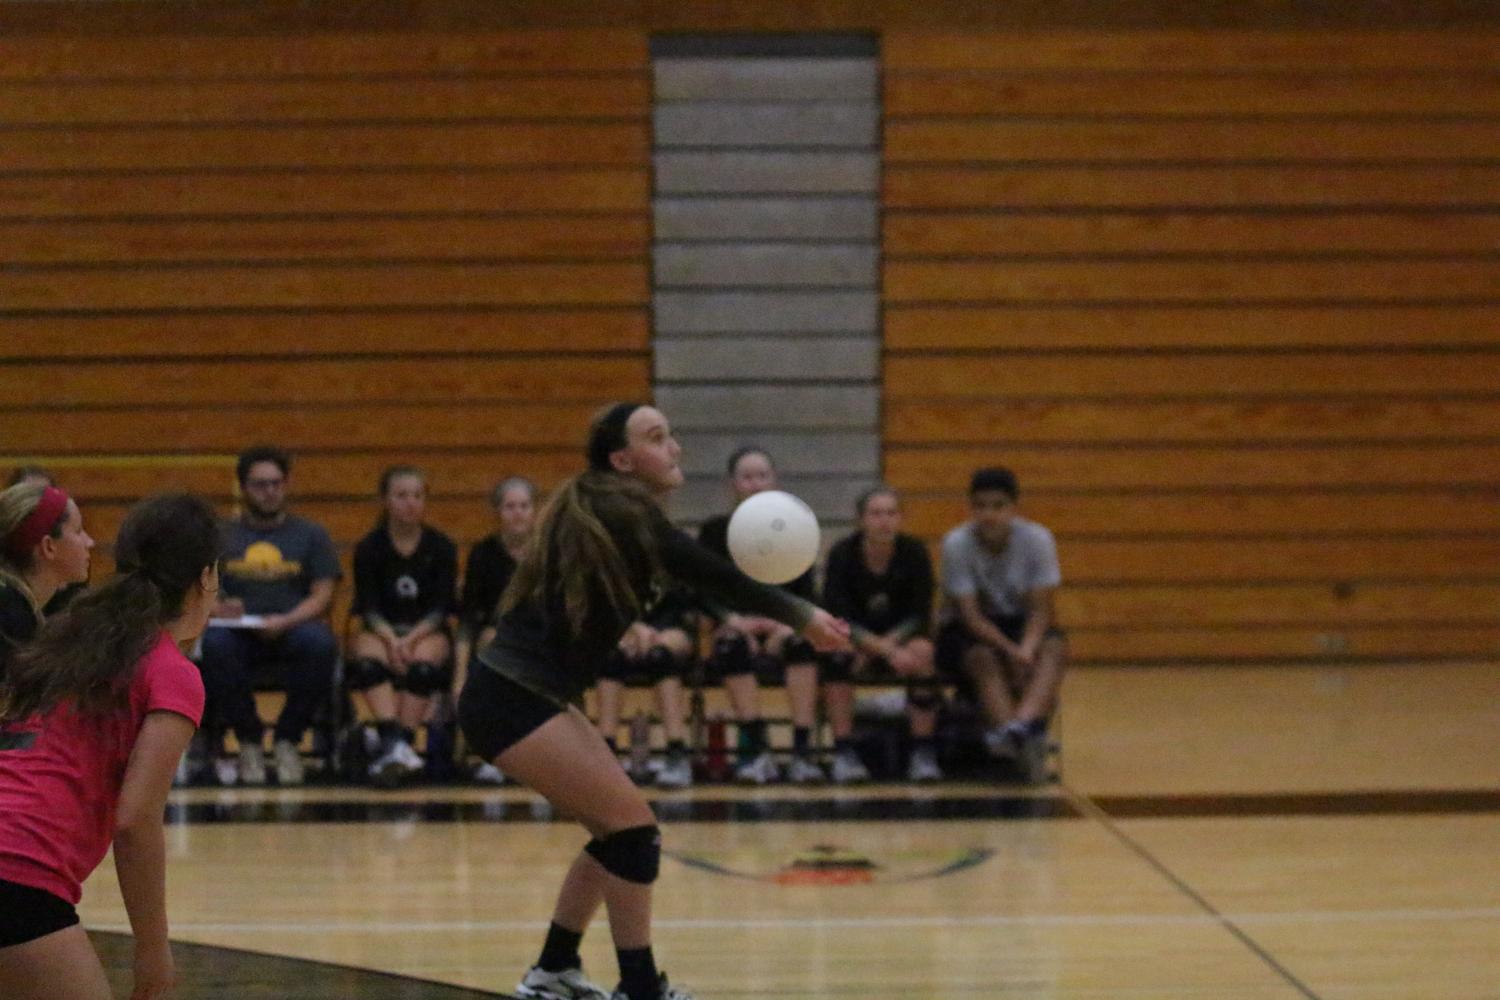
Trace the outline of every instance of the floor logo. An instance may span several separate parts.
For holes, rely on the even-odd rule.
[[[666,851],[668,856],[689,867],[727,877],[749,879],[791,886],[848,886],[884,882],[903,882],[937,878],[976,866],[989,859],[995,852],[981,847],[944,852],[908,851],[879,858],[836,844],[817,844],[799,852],[790,859],[767,859],[763,865],[740,859],[719,859],[704,854]]]

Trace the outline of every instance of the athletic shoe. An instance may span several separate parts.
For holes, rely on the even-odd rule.
[[[425,761],[405,739],[398,739],[392,749],[403,766],[412,772],[421,772],[425,767]]]
[[[531,1000],[608,1000],[610,992],[588,980],[580,968],[567,969],[556,973],[546,971],[535,965],[527,973],[515,990],[517,996]]]
[[[305,773],[303,761],[298,747],[288,740],[277,740],[273,746],[273,756],[278,784],[283,787],[299,786],[304,783]]]
[[[471,779],[477,783],[498,786],[505,784],[507,780],[503,772],[492,763],[486,762],[476,767],[471,774]]]
[[[373,784],[386,788],[393,788],[403,783],[411,772],[398,750],[403,741],[397,741],[382,755],[368,766],[368,774]]]
[[[685,754],[669,755],[655,774],[655,782],[658,787],[669,789],[681,789],[690,787],[693,783],[693,776],[691,762]]]
[[[870,773],[858,756],[852,751],[844,751],[835,754],[832,761],[831,770],[831,777],[834,782],[841,785],[868,782],[871,778]]]
[[[823,770],[817,763],[806,757],[794,756],[787,772],[787,781],[798,784],[820,784],[828,780]]]
[[[693,995],[684,990],[670,986],[666,975],[662,972],[659,979],[659,985],[658,1000],[695,1000]],[[610,996],[609,1000],[629,1000],[628,995],[621,989],[616,989]]]
[[[923,783],[941,781],[944,775],[938,763],[935,751],[929,745],[915,748],[910,759],[907,775],[909,781]]]
[[[1020,749],[1017,736],[1013,731],[1002,725],[985,731],[982,737],[986,749],[990,756],[997,759],[1016,759],[1019,755]]]
[[[260,746],[249,744],[240,746],[238,753],[238,780],[241,785],[250,786],[265,786],[267,779],[266,762],[263,750]]]
[[[213,763],[213,771],[218,784],[224,787],[232,787],[238,783],[238,766],[235,758],[223,757],[216,757]]]
[[[738,783],[745,784],[763,785],[778,782],[781,778],[780,769],[769,751],[764,751],[753,759],[739,766],[735,772],[735,779]]]

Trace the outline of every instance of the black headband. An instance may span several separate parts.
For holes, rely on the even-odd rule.
[[[626,425],[630,417],[642,404],[625,402],[613,405],[596,421],[587,444],[586,453],[589,469],[596,471],[614,471],[609,458],[612,453],[625,447],[627,443]]]

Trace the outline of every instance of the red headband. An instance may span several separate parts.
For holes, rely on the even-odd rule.
[[[36,507],[10,534],[6,540],[5,550],[16,559],[24,558],[43,538],[48,536],[56,526],[66,510],[70,498],[63,490],[50,486],[45,488]]]

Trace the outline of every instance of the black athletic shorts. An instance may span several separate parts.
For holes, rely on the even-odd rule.
[[[0,879],[0,949],[26,943],[78,924],[79,919],[74,906],[51,892]]]
[[[458,702],[458,721],[472,753],[487,761],[491,761],[554,717],[563,713],[565,709],[491,669],[476,659],[470,671]]]

